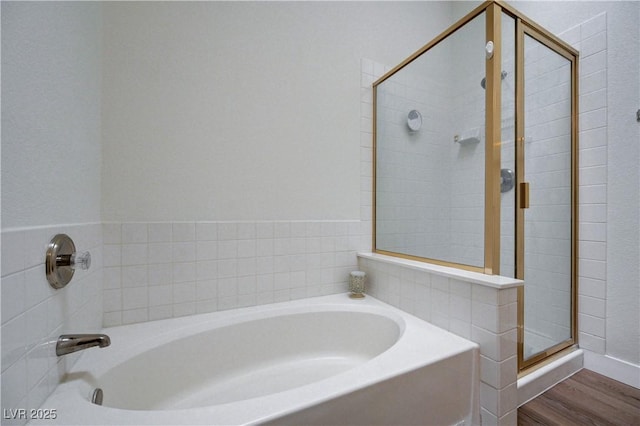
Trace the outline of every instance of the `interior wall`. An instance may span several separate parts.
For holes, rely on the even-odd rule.
[[[451,6],[446,3],[238,2],[112,3],[105,4],[103,133],[103,220],[112,221],[356,219],[360,216],[358,159],[359,155],[360,59],[367,56],[389,64],[397,63],[431,39],[449,23]]]
[[[170,252],[163,271],[177,263],[189,266],[192,274],[204,272],[191,259],[196,242],[176,239],[188,220],[349,218],[371,220],[360,204],[360,129],[371,122],[360,118],[360,60],[366,55],[394,64],[437,34],[449,21],[450,12],[448,3],[111,3],[107,4],[67,2],[36,3],[2,2],[2,404],[7,409],[40,407],[78,355],[57,358],[52,344],[61,333],[96,332],[102,323],[102,221],[142,221],[135,229],[148,225],[148,237],[158,238],[158,229],[172,228]],[[272,247],[255,240],[230,240],[229,227],[247,228],[247,222],[222,225],[218,275],[223,274],[223,287],[184,284],[184,267],[169,272],[180,279],[171,290],[145,293],[133,286],[118,300],[123,309],[132,307],[128,322],[194,313],[193,302],[184,310],[185,288],[192,299],[207,294],[206,310],[219,289],[224,309],[245,303],[247,288],[253,303],[269,303],[298,290],[300,271],[290,272],[291,263],[312,260],[305,288],[335,291],[335,284],[356,256],[344,256],[347,223],[313,222],[255,223],[256,237],[268,239]],[[79,250],[91,250],[94,262],[89,272],[79,271],[66,289],[55,291],[45,283],[43,253],[50,238],[57,233],[71,234]],[[124,242],[107,278],[109,291],[135,279],[124,269],[147,259],[129,225],[123,224]],[[248,254],[264,255],[271,249],[271,264],[257,262],[249,278],[235,273],[235,264],[246,266]],[[310,239],[306,246],[293,239],[303,230]],[[273,241],[260,232],[266,228],[285,240]],[[117,224],[109,224],[105,228],[112,244]],[[260,268],[267,268],[272,281],[260,281]],[[148,316],[139,316],[139,304],[148,309]],[[207,257],[218,250],[207,243]],[[173,307],[152,313],[150,307]],[[354,226],[356,239],[361,236],[360,226]],[[267,288],[268,300],[258,292]],[[111,250],[104,259],[114,261]]]
[[[97,3],[36,2],[2,2],[2,210],[1,315],[2,319],[1,370],[3,423],[26,424],[26,415],[19,418],[18,409],[27,410],[40,407],[79,355],[55,356],[55,342],[62,333],[97,333],[102,327],[102,235],[100,221],[100,172],[101,36],[102,28],[101,5]],[[44,256],[49,240],[57,233],[65,233],[72,237],[78,250],[90,251],[93,261],[89,271],[76,271],[73,280],[63,289],[54,291],[45,278]]]
[[[9,1],[3,9],[2,42],[2,131],[2,228],[100,221],[100,181],[101,159],[100,132],[101,72],[101,18],[95,12],[99,5],[80,7],[71,3],[18,5]]]

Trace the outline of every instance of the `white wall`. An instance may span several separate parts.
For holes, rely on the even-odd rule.
[[[361,100],[360,73],[361,58],[369,56],[394,64],[432,38],[450,22],[448,3],[106,3],[2,3],[3,76],[2,157],[2,382],[3,409],[39,407],[77,356],[58,358],[53,355],[56,337],[64,332],[96,331],[102,321],[102,236],[105,232],[106,325],[110,325],[281,300],[343,290],[346,270],[355,262],[354,247],[360,247],[363,229],[370,230],[370,207],[361,208],[360,129],[371,123],[360,119]],[[80,249],[91,249],[95,261],[89,273],[79,273],[65,290],[53,291],[44,280],[43,252],[53,233],[70,233]],[[280,221],[217,223],[211,220],[245,220],[249,218]],[[184,233],[204,224],[205,232]],[[326,220],[352,218],[348,223]],[[160,280],[157,271],[169,272]]]
[[[79,7],[71,3],[18,5],[10,2],[3,6],[2,45],[2,228],[64,223],[93,222],[100,220],[100,178],[101,156],[100,133],[101,59],[101,20],[98,5]]]
[[[102,323],[102,234],[100,222],[100,177],[101,157],[100,134],[101,72],[101,6],[96,3],[56,3],[2,2],[2,232],[1,305],[2,329],[1,360],[2,408],[15,410],[39,407],[78,356],[55,357],[55,341],[60,334],[100,331]],[[44,256],[48,242],[55,233],[66,233],[74,239],[78,250],[89,250],[94,258],[90,271],[78,271],[69,285],[61,290],[52,290],[45,278]],[[26,419],[3,419],[3,424],[25,424]]]
[[[449,24],[450,4],[386,3],[209,2],[205,3],[105,3],[103,114],[103,218],[105,227],[105,326],[285,300],[345,290],[348,269],[355,267],[355,251],[370,247],[371,208],[361,206],[360,188],[370,186],[370,177],[361,175],[360,161],[362,152],[360,130],[371,126],[370,116],[361,119],[360,58],[370,56],[395,64],[428,41]],[[175,233],[175,226],[196,229],[186,237]],[[218,235],[196,231],[201,227],[218,229]],[[159,237],[156,233],[158,226],[170,230]],[[135,228],[141,231],[129,236],[126,230]],[[165,272],[158,280],[159,263]],[[272,229],[265,235],[259,229]]]
[[[397,63],[424,44],[449,24],[449,5],[445,3],[240,2],[170,3],[144,3],[110,3],[105,5],[105,48],[103,138],[103,219],[110,221],[188,220],[358,219],[360,214],[358,165],[360,118],[360,58],[369,57],[385,63]]]

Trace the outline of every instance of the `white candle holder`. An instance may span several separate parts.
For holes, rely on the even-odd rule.
[[[365,282],[365,278],[366,274],[362,271],[351,271],[349,279],[349,289],[351,298],[361,298],[365,297],[364,292],[365,288],[364,284]]]

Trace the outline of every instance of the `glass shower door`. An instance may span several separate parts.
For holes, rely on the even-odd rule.
[[[530,364],[554,352],[574,343],[574,329],[575,325],[573,283],[575,279],[574,241],[575,197],[574,131],[573,76],[575,64],[543,36],[526,30],[521,39],[524,43],[523,74],[524,133],[519,139],[519,191],[520,213],[523,217],[523,264],[518,275],[525,280],[524,293],[524,312],[523,361]]]

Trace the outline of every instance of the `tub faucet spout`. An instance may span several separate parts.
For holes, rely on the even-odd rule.
[[[61,335],[58,339],[56,346],[56,355],[61,356],[96,346],[103,348],[109,346],[111,342],[109,336],[102,334],[76,334],[72,335]]]

